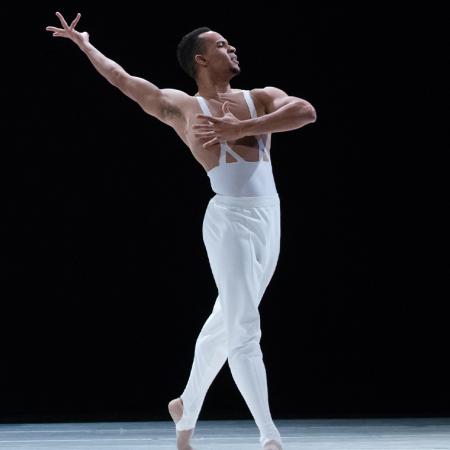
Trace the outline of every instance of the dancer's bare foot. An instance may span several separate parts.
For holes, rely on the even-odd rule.
[[[190,445],[190,440],[192,436],[194,429],[186,430],[177,431],[177,450],[194,450]],[[169,412],[175,424],[182,418],[183,412],[183,403],[181,398],[177,398],[169,402],[168,407]]]
[[[263,447],[263,450],[282,450],[282,447],[280,443],[274,440],[269,440],[268,443],[267,441]]]

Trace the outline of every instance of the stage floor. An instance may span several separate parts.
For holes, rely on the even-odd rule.
[[[396,419],[333,419],[275,420],[284,441],[284,450],[420,450],[450,450],[450,418],[426,418]],[[148,449],[175,450],[175,430],[172,421],[149,422],[106,422],[84,423],[31,424],[0,424],[0,449],[17,450],[70,450],[139,450]],[[199,421],[192,443],[194,450],[255,450],[260,449],[257,429],[253,421]]]

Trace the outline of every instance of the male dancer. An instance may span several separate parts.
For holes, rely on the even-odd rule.
[[[215,195],[209,201],[203,221],[203,238],[211,268],[218,290],[218,295],[211,314],[205,323],[196,341],[194,359],[189,379],[184,392],[168,404],[169,412],[175,423],[178,450],[191,450],[190,441],[208,388],[227,359],[235,382],[260,430],[260,442],[264,450],[282,450],[281,436],[272,419],[269,407],[266,373],[260,346],[261,333],[258,306],[277,265],[280,246],[280,203],[273,176],[269,153],[271,133],[297,129],[316,120],[315,110],[308,101],[288,95],[280,89],[269,87],[250,90],[231,89],[230,80],[241,72],[235,49],[222,35],[207,28],[199,28],[185,35],[178,45],[177,56],[182,69],[195,80],[199,91],[193,96],[174,89],[160,89],[149,81],[130,75],[119,65],[99,52],[89,41],[88,33],[75,31],[80,14],[68,25],[61,14],[56,12],[63,28],[47,27],[57,37],[69,38],[83,51],[100,74],[126,95],[138,103],[144,111],[173,128],[208,174]]]

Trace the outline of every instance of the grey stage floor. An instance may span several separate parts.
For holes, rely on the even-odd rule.
[[[285,450],[408,450],[417,450],[428,449],[437,450],[450,449],[450,418],[415,419],[342,419],[320,420],[275,420],[283,437]],[[40,450],[98,450],[112,449],[116,450],[175,449],[174,426],[172,422],[152,422],[108,422],[52,424],[0,424],[0,448],[11,450],[27,449]],[[252,421],[199,421],[193,442],[194,450],[256,450],[260,448],[256,426]]]

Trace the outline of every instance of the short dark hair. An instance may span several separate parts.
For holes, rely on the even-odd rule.
[[[179,63],[182,68],[188,75],[194,79],[196,78],[196,64],[194,59],[195,55],[204,51],[204,45],[201,38],[198,36],[203,33],[211,30],[206,27],[200,27],[190,32],[183,37],[179,43],[177,49],[177,58]]]

